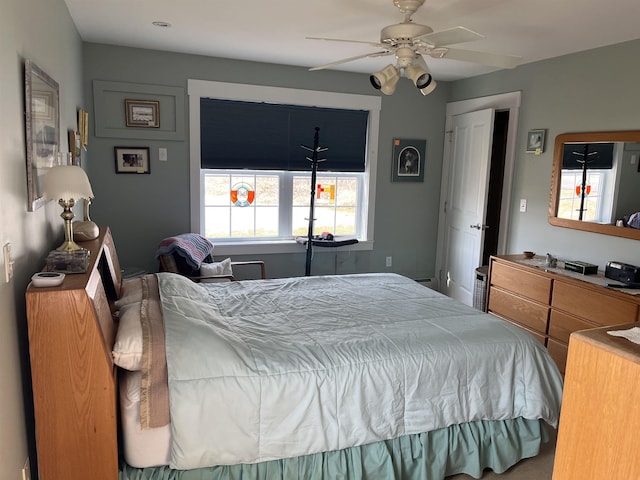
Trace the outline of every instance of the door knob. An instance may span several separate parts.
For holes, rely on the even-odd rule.
[[[470,229],[471,228],[479,230],[485,230],[489,228],[489,226],[485,225],[477,224],[475,225],[470,225]]]

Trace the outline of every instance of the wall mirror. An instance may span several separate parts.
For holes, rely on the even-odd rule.
[[[549,223],[556,226],[640,240],[640,213],[640,131],[570,133],[558,135],[555,140],[549,212]]]
[[[44,177],[48,169],[56,164],[59,147],[59,84],[32,62],[28,60],[25,63],[25,112],[26,162],[28,194],[28,211],[34,211],[45,203],[42,192]]]

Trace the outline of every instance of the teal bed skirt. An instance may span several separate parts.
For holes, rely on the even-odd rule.
[[[254,464],[210,467],[184,471],[161,467],[138,469],[122,463],[119,480],[333,480],[441,480],[450,475],[464,473],[479,479],[487,468],[501,474],[522,459],[536,456],[539,452],[541,444],[549,440],[544,421],[519,419],[495,421],[481,421],[452,426],[426,433],[409,435],[390,440],[340,450]]]

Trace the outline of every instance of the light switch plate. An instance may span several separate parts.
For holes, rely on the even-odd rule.
[[[520,212],[526,212],[527,210],[527,200],[525,199],[520,199]]]
[[[3,247],[3,253],[5,276],[5,283],[9,283],[13,276],[13,261],[11,255],[11,243],[6,243]]]
[[[159,161],[167,161],[168,158],[167,153],[167,148],[160,148],[158,149],[159,155]]]

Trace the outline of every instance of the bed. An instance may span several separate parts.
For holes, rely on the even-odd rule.
[[[400,275],[372,274],[243,281],[198,285],[179,275],[155,274],[124,281],[110,230],[101,226],[99,238],[81,244],[90,251],[88,272],[67,276],[61,286],[45,288],[27,287],[26,298],[38,468],[40,480],[87,480],[350,479],[439,479],[462,472],[479,478],[486,467],[500,473],[523,458],[535,456],[547,436],[546,428],[557,426],[563,381],[544,347],[526,333],[497,318],[461,304]],[[193,380],[207,385],[211,391],[199,390]]]
[[[463,305],[406,277],[394,274],[339,275],[199,284],[177,274],[157,273],[125,281],[116,304],[120,322],[113,349],[114,362],[121,368],[119,393],[123,458],[120,480],[154,480],[318,478],[440,479],[462,472],[479,479],[486,467],[500,473],[524,458],[535,456],[547,436],[546,427],[557,427],[563,379],[543,346],[527,333],[495,317]]]

